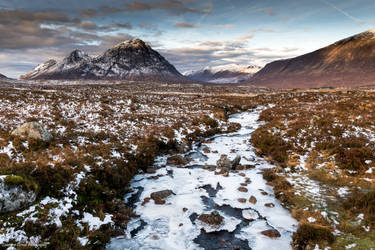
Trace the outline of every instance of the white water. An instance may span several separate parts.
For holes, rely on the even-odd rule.
[[[259,126],[258,119],[261,109],[251,112],[247,112],[231,116],[230,121],[240,123],[243,127],[235,133],[215,136],[210,143],[194,148],[192,152],[201,152],[202,148],[207,147],[212,151],[206,154],[209,159],[196,159],[188,165],[215,165],[221,154],[227,154],[231,160],[237,155],[242,155],[241,164],[249,164],[256,165],[255,169],[239,171],[235,173],[230,173],[228,177],[217,175],[212,171],[196,168],[180,168],[168,166],[158,170],[156,174],[136,175],[130,187],[135,190],[144,187],[134,210],[139,217],[132,220],[128,225],[127,236],[112,239],[107,249],[203,249],[199,243],[194,241],[201,233],[201,227],[207,232],[224,230],[233,234],[234,239],[243,240],[248,245],[248,249],[290,249],[291,235],[296,230],[297,222],[292,218],[287,210],[283,208],[274,196],[272,188],[266,184],[259,170],[274,167],[255,155],[254,149],[249,143],[250,134]],[[188,217],[195,214],[209,213],[214,210],[218,211],[225,219],[223,224],[218,228],[214,228],[203,223],[198,220],[193,221]],[[152,192],[159,191],[169,189],[173,191],[175,195],[168,197],[165,205],[156,205],[152,200],[143,206],[141,204],[145,197],[149,197]],[[261,217],[250,223],[234,213],[218,209],[224,205],[228,205],[240,211],[245,217],[251,214],[258,213]],[[273,228],[280,232],[281,237],[274,239],[269,238],[260,232]],[[223,188],[217,192],[215,197],[210,197],[207,191],[201,187],[209,184],[214,190],[218,184]],[[245,182],[246,177],[251,179],[251,184],[247,185],[248,192],[244,193],[237,190],[241,183]],[[215,241],[206,240],[210,245],[209,249],[218,249],[220,236]],[[156,161],[158,165],[165,164],[167,157],[161,157]],[[255,196],[258,201],[255,205],[248,201],[250,196]],[[273,208],[265,207],[266,202],[276,204]],[[237,198],[246,198],[246,203],[239,203]],[[132,238],[130,232],[137,228],[139,229]],[[162,175],[157,179],[147,178],[154,175]],[[260,189],[265,191],[270,195],[262,195]],[[204,202],[203,197],[207,197],[210,202]],[[167,170],[173,170],[173,174],[167,174]],[[183,208],[189,209],[184,213]],[[213,153],[216,149],[219,153]],[[246,176],[240,176],[241,172]],[[144,225],[140,227],[142,220]],[[232,249],[223,247],[220,249]]]

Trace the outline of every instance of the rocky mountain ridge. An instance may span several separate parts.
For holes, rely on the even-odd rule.
[[[310,53],[293,58],[271,62],[256,74],[249,80],[249,84],[268,87],[279,88],[308,88],[325,87],[329,86],[334,87],[355,87],[375,84],[375,29],[373,29],[336,42],[328,46]]]
[[[55,79],[73,80],[82,79],[92,79],[135,80],[133,81],[142,80],[176,82],[192,82],[190,80],[179,73],[172,64],[171,64],[162,56],[156,51],[152,49],[150,45],[139,39],[125,41],[116,45],[97,57],[92,57],[80,50],[75,50],[66,57],[62,61],[50,60],[38,66],[31,72],[21,77],[23,79],[42,79],[46,80]]]

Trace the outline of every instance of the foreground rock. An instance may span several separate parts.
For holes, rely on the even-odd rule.
[[[228,155],[223,154],[217,162],[217,167],[230,170],[230,169],[234,169],[238,166],[239,166],[241,160],[241,156],[237,155],[233,161],[229,160],[230,159],[226,156]]]
[[[165,204],[165,199],[174,194],[171,190],[162,190],[157,192],[151,193],[151,199],[153,199],[155,203],[161,205],[161,204]]]
[[[36,122],[27,122],[29,123],[25,123],[18,128],[12,131],[11,135],[19,137],[23,139],[32,139],[39,140],[47,142],[51,141],[53,137],[40,123]]]
[[[271,238],[277,238],[281,237],[280,233],[275,229],[269,229],[271,230],[267,230],[260,232],[264,235]]]
[[[9,212],[15,211],[20,209],[26,207],[35,201],[37,195],[36,191],[28,191],[24,188],[23,183],[23,178],[19,176],[0,176],[0,213]]]
[[[209,225],[217,226],[221,225],[224,219],[225,218],[218,213],[219,212],[214,211],[209,214],[202,214],[197,218],[201,221]]]
[[[174,155],[170,157],[167,160],[167,164],[169,165],[173,165],[180,166],[188,164],[188,160],[183,157],[180,155]]]

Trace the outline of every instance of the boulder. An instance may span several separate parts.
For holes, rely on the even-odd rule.
[[[27,191],[23,184],[24,182],[22,177],[18,176],[9,176],[11,175],[6,176],[2,175],[4,176],[0,176],[0,213],[10,212],[15,211],[28,206],[36,200],[37,194],[36,190]]]
[[[188,164],[188,160],[183,157],[180,155],[172,155],[174,156],[170,156],[167,160],[167,164],[170,165],[180,166]]]
[[[263,205],[270,208],[272,208],[276,206],[272,203],[267,203]]]
[[[189,144],[188,144],[184,142],[180,142],[182,143],[178,143],[176,146],[177,152],[180,153],[185,153],[189,151],[190,149],[190,148]]]
[[[266,236],[270,238],[277,238],[281,237],[281,234],[275,229],[270,229],[268,230],[262,231],[261,233]]]
[[[239,186],[238,191],[243,192],[248,192],[248,189],[244,187],[240,187]]]
[[[224,217],[219,214],[218,212],[214,211],[209,214],[202,214],[198,217],[198,221],[199,220],[209,225],[212,225],[217,226],[223,223]]]
[[[241,203],[246,203],[246,199],[244,198],[238,198],[237,201]]]
[[[158,205],[165,204],[165,199],[171,195],[174,194],[171,190],[164,190],[160,191],[151,193],[150,197],[154,200],[155,204],[160,204]]]
[[[219,160],[217,162],[217,167],[222,168],[230,169],[232,165],[231,161],[228,159],[227,155],[223,154],[224,155],[221,155]]]
[[[27,122],[29,123],[25,123],[18,128],[12,131],[11,135],[19,137],[23,139],[32,139],[39,140],[47,142],[51,141],[53,137],[40,123],[36,122]]]
[[[233,161],[231,163],[232,167],[231,165],[232,169],[234,169],[238,166],[240,165],[241,157],[240,155],[237,155]]]
[[[257,201],[256,197],[252,196],[249,198],[249,202],[253,204],[256,204],[257,202]]]
[[[223,154],[217,162],[217,167],[222,168],[228,169],[232,169],[233,170],[237,168],[235,167],[238,167],[241,160],[241,156],[237,155],[233,161],[229,160],[227,156],[228,155]]]

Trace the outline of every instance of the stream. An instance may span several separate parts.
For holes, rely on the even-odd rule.
[[[260,124],[258,119],[262,109],[258,108],[250,112],[244,112],[230,116],[229,122],[241,123],[241,129],[234,133],[216,135],[205,143],[194,145],[192,150],[185,155],[193,159],[185,166],[181,167],[170,166],[166,164],[168,156],[158,157],[154,166],[165,166],[157,169],[155,173],[145,174],[135,176],[131,184],[132,192],[125,197],[125,201],[132,207],[137,216],[128,223],[126,235],[115,238],[107,245],[107,249],[179,249],[263,249],[272,250],[291,249],[292,234],[297,228],[297,221],[291,217],[290,213],[280,205],[279,201],[275,198],[272,187],[267,185],[261,174],[261,170],[274,167],[256,155],[255,150],[249,141],[251,134]],[[246,170],[231,171],[227,176],[218,173],[219,169],[213,168],[209,169],[203,166],[214,166],[222,154],[226,154],[230,160],[234,159],[237,155],[241,156],[241,165],[246,166]],[[220,225],[209,225],[198,219],[201,214],[209,214],[215,210],[223,219]],[[155,204],[154,200],[148,198],[152,193],[169,189],[173,193],[165,198],[165,204]],[[261,232],[273,230],[279,233],[276,237],[267,236]],[[256,202],[250,202],[250,197],[255,198]],[[242,191],[237,190],[242,187]]]

